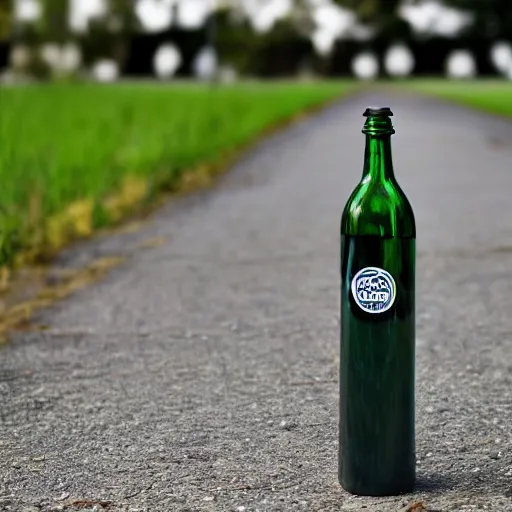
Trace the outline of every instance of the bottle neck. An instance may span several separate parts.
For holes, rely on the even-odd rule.
[[[394,180],[394,174],[391,147],[391,135],[377,136],[366,134],[366,143],[364,163],[363,174],[363,179],[385,181]]]

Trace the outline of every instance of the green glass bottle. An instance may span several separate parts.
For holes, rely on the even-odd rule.
[[[341,220],[341,318],[340,339],[339,482],[346,491],[358,495],[376,496],[395,495],[410,492],[415,484],[415,242],[415,220],[411,205],[394,177],[391,149],[391,135],[395,133],[391,120],[392,113],[389,108],[368,108],[364,114],[367,118],[363,131],[366,136],[366,144],[363,176],[347,202]]]

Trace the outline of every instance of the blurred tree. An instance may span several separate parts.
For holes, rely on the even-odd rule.
[[[122,71],[128,58],[130,50],[130,45],[133,34],[137,32],[140,28],[139,22],[134,10],[132,3],[125,0],[108,0],[106,14],[89,20],[89,27],[85,34],[80,38],[84,54],[84,59],[86,64],[91,64],[99,58],[109,58],[115,60]]]
[[[52,0],[50,1],[41,1],[43,8],[42,16],[37,25],[42,36],[43,40],[50,41],[54,43],[62,44],[69,40],[70,34],[68,19],[69,19],[69,0]]]
[[[305,19],[300,28],[296,25],[298,20],[294,17],[284,18],[278,21],[265,33],[258,33],[252,28],[249,20],[241,17],[234,19],[233,14],[229,9],[221,9],[214,14],[216,30],[215,45],[222,63],[234,67],[240,74],[264,76],[287,76],[297,73],[303,61],[313,57],[313,49],[307,34],[308,27]]]
[[[264,37],[257,37],[254,49],[254,60],[252,64],[252,71],[259,75],[266,76],[288,76],[295,75],[299,70],[300,64],[308,58],[312,58],[314,54],[311,42],[308,38],[298,32],[296,25],[291,19],[283,19],[276,22],[272,28],[266,33]]]
[[[409,24],[398,16],[398,7],[404,2],[401,0],[332,0],[338,5],[349,9],[355,12],[362,23],[367,24],[375,28],[377,38],[387,40],[398,38],[410,37],[411,32]]]
[[[122,69],[125,65],[130,49],[130,41],[133,34],[141,28],[132,3],[125,0],[109,0],[109,5],[107,19],[107,25],[112,35],[111,51],[113,57]]]
[[[499,38],[503,37],[509,39],[512,37],[512,5],[510,0],[445,0],[445,4],[474,13],[475,17],[474,23],[468,28],[468,32],[475,35],[479,35],[483,34],[490,38]]]
[[[11,34],[12,22],[12,0],[0,0],[0,41],[4,41],[9,39]]]
[[[254,60],[258,45],[258,38],[250,26],[248,20],[240,18],[233,20],[233,14],[228,8],[218,10],[212,15],[215,28],[215,43],[216,49],[220,56],[222,62],[234,67],[239,73],[251,73],[254,64]]]

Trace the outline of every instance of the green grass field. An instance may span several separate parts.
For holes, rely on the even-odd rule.
[[[335,81],[310,83],[248,83],[211,89],[204,85],[149,85],[121,84],[108,86],[92,85],[48,85],[1,89],[0,130],[0,266],[12,261],[15,254],[29,260],[52,254],[71,240],[90,235],[95,229],[117,222],[153,201],[161,192],[192,189],[209,183],[215,170],[233,152],[266,131],[304,111],[360,87],[356,82]],[[512,115],[512,84],[502,81],[479,81],[411,80],[396,85],[494,113]]]
[[[508,116],[512,116],[512,83],[504,80],[457,81],[439,80],[426,80],[424,81],[412,81],[405,84],[408,89],[435,96],[480,110],[496,114]]]
[[[189,188],[208,180],[210,171],[203,164],[219,163],[231,151],[245,144],[270,127],[286,120],[298,113],[341,95],[351,87],[350,83],[328,82],[311,84],[249,84],[221,87],[214,90],[204,85],[52,85],[1,89],[0,129],[0,226],[2,235],[0,265],[10,261],[15,253],[35,257],[51,253],[72,239],[88,235],[96,229],[121,219],[129,212],[152,200],[160,191]],[[199,168],[188,184],[184,182],[184,172]]]

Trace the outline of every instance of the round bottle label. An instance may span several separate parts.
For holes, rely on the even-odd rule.
[[[396,294],[396,286],[393,277],[386,271],[377,267],[366,267],[359,271],[354,277],[351,284],[352,293],[355,301],[362,310],[369,313],[381,313],[386,311],[391,308],[395,300]]]

